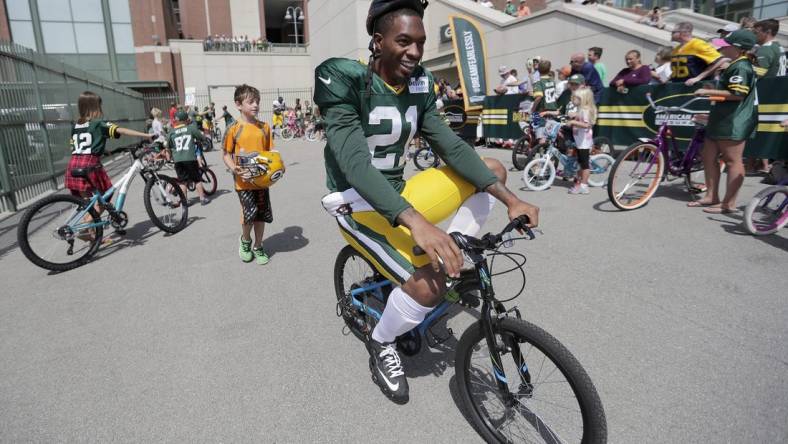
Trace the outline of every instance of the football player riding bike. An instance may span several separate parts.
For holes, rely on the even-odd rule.
[[[446,293],[445,277],[458,278],[463,264],[463,255],[451,237],[435,225],[454,214],[449,230],[475,236],[488,216],[496,198],[507,206],[510,220],[526,214],[534,227],[538,223],[539,209],[520,200],[505,186],[506,170],[498,160],[481,158],[444,123],[436,109],[437,89],[432,75],[420,65],[426,37],[422,20],[426,0],[372,0],[365,27],[371,36],[369,64],[337,58],[327,60],[315,69],[315,100],[324,116],[328,142],[324,152],[329,193],[323,200],[323,206],[337,219],[342,236],[384,275],[398,286],[390,294],[383,315],[367,341],[373,378],[385,394],[397,403],[408,402],[408,383],[394,343],[396,337],[418,325]],[[417,130],[447,165],[423,171],[406,182],[403,178],[406,148]],[[415,255],[412,248],[418,245],[427,255]]]

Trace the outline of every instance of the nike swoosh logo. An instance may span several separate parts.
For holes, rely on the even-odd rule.
[[[330,77],[327,79],[321,78],[323,77],[318,76],[318,77],[325,85],[329,85],[331,84],[331,80]]]
[[[379,371],[379,375],[383,378],[384,382],[386,383],[390,390],[395,391],[399,388],[399,383],[393,384],[389,381],[383,373]]]

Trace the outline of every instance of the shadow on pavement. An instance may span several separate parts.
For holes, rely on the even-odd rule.
[[[298,250],[309,244],[309,239],[304,237],[302,227],[298,226],[291,226],[283,229],[283,231],[275,234],[263,240],[264,247],[269,256],[272,257],[278,253],[290,252]]]
[[[734,214],[723,215],[722,217],[728,217],[731,219],[722,219],[714,217],[708,217],[709,221],[720,222],[720,227],[728,233],[735,235],[742,235],[751,237],[755,240],[760,241],[771,246],[782,250],[788,252],[788,238],[782,236],[780,232],[769,235],[761,236],[756,236],[751,234],[744,225],[743,216],[743,212],[741,211]]]
[[[164,237],[176,236],[178,233],[172,234],[161,231],[154,225],[150,219],[146,219],[137,223],[130,227],[126,227],[126,234],[122,236],[115,235],[110,229],[108,234],[105,230],[105,237],[111,236],[114,240],[112,244],[101,248],[94,258],[94,260],[103,258],[129,247],[133,247],[145,244],[150,237],[162,232]],[[204,219],[204,217],[190,216],[184,230],[198,220]]]

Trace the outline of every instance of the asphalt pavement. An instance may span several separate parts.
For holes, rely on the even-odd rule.
[[[296,141],[280,145],[288,173],[272,190],[274,222],[266,227],[265,246],[272,258],[268,266],[241,263],[238,257],[239,203],[217,151],[206,154],[219,177],[220,189],[208,206],[192,205],[186,230],[167,236],[150,223],[144,210],[140,180],[133,182],[126,205],[130,220],[127,236],[102,249],[91,263],[66,273],[51,273],[29,263],[16,246],[16,215],[0,222],[0,442],[415,442],[460,443],[481,441],[457,408],[453,351],[457,338],[474,319],[468,312],[453,313],[446,322],[456,336],[439,349],[428,349],[405,361],[411,392],[410,403],[400,406],[389,402],[371,381],[365,348],[354,336],[344,334],[333,289],[333,263],[343,243],[334,222],[319,205],[325,191],[322,144]],[[586,196],[567,195],[568,183],[560,181],[544,192],[523,191],[520,174],[511,171],[507,183],[520,197],[541,207],[542,236],[513,248],[528,255],[526,292],[516,301],[525,318],[552,333],[573,352],[594,381],[606,409],[610,443],[788,442],[788,306],[785,287],[788,244],[785,231],[765,238],[747,235],[740,214],[712,215],[685,206],[688,196],[679,181],[663,185],[648,206],[632,212],[616,211],[601,188]],[[499,296],[515,291],[521,282],[512,274],[494,281]],[[763,187],[758,178],[746,178],[739,205]],[[486,228],[499,229],[506,222],[504,207],[497,206]],[[481,149],[482,153],[511,165],[507,151]]]

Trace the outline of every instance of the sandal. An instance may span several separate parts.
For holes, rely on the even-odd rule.
[[[702,211],[709,214],[729,214],[737,212],[735,211],[737,210],[726,208],[721,207],[723,206],[712,206],[710,207],[704,208]]]
[[[692,201],[687,203],[686,206],[692,208],[704,207],[708,207],[714,205],[719,205],[719,203],[707,203],[699,200],[697,201]]]

